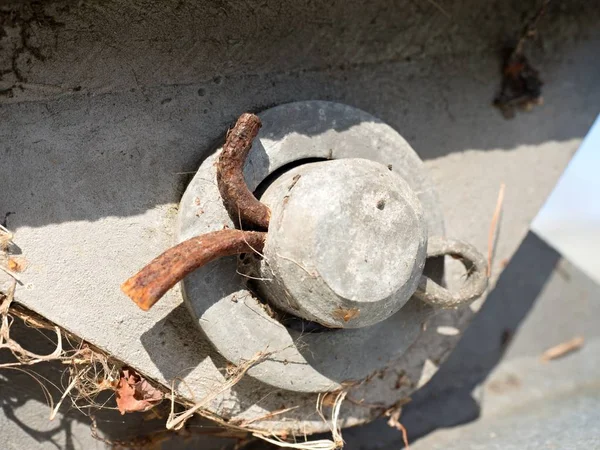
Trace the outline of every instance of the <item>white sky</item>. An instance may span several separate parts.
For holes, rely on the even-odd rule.
[[[532,229],[565,257],[598,282],[600,282],[600,117],[599,115],[546,202],[532,223]]]

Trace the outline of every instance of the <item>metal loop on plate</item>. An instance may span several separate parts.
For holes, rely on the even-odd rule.
[[[428,258],[448,255],[460,259],[467,271],[467,282],[456,292],[452,292],[422,274],[417,290],[414,295],[419,299],[435,307],[444,308],[452,308],[469,303],[482,295],[487,288],[488,280],[486,273],[487,264],[485,258],[474,246],[461,241],[437,236],[429,238],[427,256]]]

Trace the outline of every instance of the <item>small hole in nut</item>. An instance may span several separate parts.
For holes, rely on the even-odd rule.
[[[377,203],[377,205],[376,205],[379,210],[383,210],[385,207],[385,201],[384,199],[380,199]]]

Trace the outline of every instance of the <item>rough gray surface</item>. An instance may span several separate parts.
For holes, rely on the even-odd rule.
[[[413,401],[405,407],[400,420],[408,430],[411,449],[552,448],[569,449],[594,448],[598,447],[597,420],[600,386],[600,330],[597,325],[600,317],[600,287],[572,264],[564,259],[534,234],[529,233],[501,276],[495,288],[445,364],[427,386],[413,396]],[[402,449],[400,433],[381,420],[365,426],[347,430],[344,435],[349,449]],[[562,358],[546,363],[539,358],[546,349],[577,336],[583,336],[586,342],[580,350]]]
[[[545,448],[576,449],[600,447],[598,420],[600,401],[600,330],[598,326],[600,315],[600,287],[531,232],[517,255],[515,264],[507,268],[497,285],[498,290],[481,311],[482,316],[465,335],[447,369],[433,385],[406,414],[405,418],[418,436],[437,420],[431,415],[432,422],[423,419],[438,406],[438,421],[444,416],[446,430],[439,430],[414,443],[416,450],[478,448],[481,444],[488,448],[516,449]],[[549,348],[576,337],[583,336],[586,340],[581,350],[550,362],[540,361],[541,354]],[[474,415],[481,418],[475,423],[451,429]],[[421,406],[421,401],[434,392],[438,393],[426,409]],[[449,410],[455,410],[453,419],[448,416]],[[444,403],[448,405],[448,409],[439,407]],[[528,274],[527,267],[534,267]],[[463,408],[457,407],[462,400]]]
[[[425,264],[428,232],[421,203],[408,184],[398,175],[383,165],[364,159],[342,159],[304,165],[289,172],[274,181],[260,199],[271,208],[272,216],[263,254],[261,290],[269,301],[284,311],[333,328],[358,328],[376,324],[396,313],[410,298],[415,291]],[[345,142],[339,142],[343,146],[350,146]]]
[[[316,3],[310,0],[284,1],[275,0],[240,2],[236,1],[204,2],[170,0],[98,1],[51,0],[43,2],[11,0],[2,2],[0,17],[2,22],[0,70],[3,101],[15,102],[103,93],[126,92],[134,88],[140,97],[153,98],[147,89],[169,86],[192,86],[201,82],[206,104],[213,112],[221,108],[208,102],[215,91],[229,90],[231,81],[241,77],[248,81],[265,78],[276,83],[290,74],[297,80],[313,72],[365,67],[370,71],[389,63],[415,64],[414,83],[433,74],[428,66],[417,68],[423,60],[453,57],[455,70],[474,73],[472,63],[484,57],[494,57],[503,40],[520,32],[524,18],[532,15],[537,3],[532,0],[489,1],[465,0],[440,5],[403,0],[392,3],[385,1],[338,0]],[[541,28],[543,49],[550,55],[571,39],[585,35],[598,17],[594,3],[582,0],[554,4]],[[457,115],[446,99],[437,96],[425,101],[433,111],[443,111],[447,106]],[[422,87],[412,92],[417,96],[429,90],[428,83],[419,83]],[[452,81],[435,86],[438,93],[447,91]],[[386,99],[386,92],[380,91],[373,94],[374,99]],[[485,83],[485,73],[478,73],[474,82]],[[266,88],[254,91],[256,96],[267,96]],[[409,94],[412,88],[404,83],[402,93]],[[398,83],[409,74],[395,75]],[[361,87],[371,83],[367,77]]]
[[[597,386],[582,386],[566,392],[555,393],[526,405],[505,411],[498,416],[482,418],[479,422],[454,429],[439,432],[411,447],[420,450],[552,450],[556,449],[567,450],[594,449],[600,448],[600,391]],[[398,450],[398,444],[389,448]],[[597,346],[595,352],[600,350]]]
[[[149,315],[138,310],[119,292],[118,285],[173,242],[175,210],[187,178],[241,112],[301,99],[320,98],[351,104],[373,113],[399,131],[425,162],[439,191],[448,235],[474,243],[480,251],[486,252],[488,227],[500,183],[507,182],[501,232],[494,261],[494,279],[525,233],[529,223],[595,117],[600,100],[597,20],[599,11],[591,1],[557,2],[540,27],[538,45],[528,50],[544,79],[544,105],[509,122],[488,105],[499,84],[497,51],[503,37],[517,34],[535,2],[465,0],[449,6],[450,20],[430,3],[374,1],[319,3],[280,2],[259,9],[254,3],[156,2],[115,0],[110,2],[6,2],[2,4],[2,92],[0,112],[0,177],[2,184],[0,215],[16,233],[16,241],[30,265],[17,292],[17,299],[164,383],[180,376],[201,395],[222,378],[206,380],[195,375],[202,364],[222,366],[189,317],[175,289]],[[256,387],[257,394],[278,407],[273,390]],[[290,26],[292,19],[304,26]]]

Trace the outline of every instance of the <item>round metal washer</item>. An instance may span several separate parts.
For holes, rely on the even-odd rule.
[[[198,270],[183,281],[184,297],[204,333],[222,355],[235,364],[240,364],[262,351],[275,352],[272,357],[251,369],[249,375],[269,385],[297,392],[320,392],[340,389],[345,382],[363,379],[372,372],[386,367],[404,353],[421,332],[421,325],[435,310],[413,297],[400,311],[381,323],[365,328],[316,333],[296,332],[285,327],[269,315],[262,304],[244,286],[243,277],[236,273],[237,259],[233,257],[218,260]],[[253,145],[243,172],[250,189],[255,189],[267,176],[289,164],[303,160],[353,158],[367,158],[383,164],[401,175],[417,195],[425,211],[429,235],[443,235],[444,231],[436,195],[417,155],[408,144],[395,130],[369,114],[349,106],[329,102],[312,101],[286,104],[259,113],[263,126]],[[188,187],[181,201],[178,228],[179,242],[206,232],[234,226],[224,208],[217,188],[215,165],[218,152],[205,160]]]

